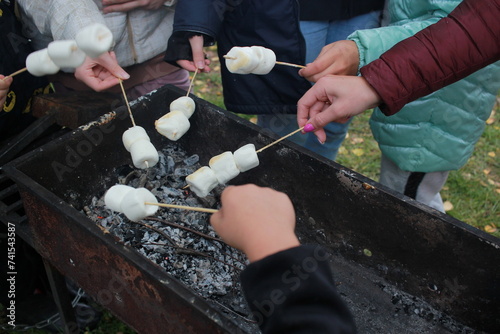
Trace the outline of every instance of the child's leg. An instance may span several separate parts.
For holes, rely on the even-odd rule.
[[[444,210],[443,202],[439,193],[446,181],[449,173],[449,171],[424,173],[422,172],[410,172],[402,170],[388,158],[382,155],[380,177],[380,183],[407,196],[411,197],[422,203],[442,212],[446,212]]]

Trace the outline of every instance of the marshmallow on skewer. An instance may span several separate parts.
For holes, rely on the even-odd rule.
[[[234,47],[227,53],[226,66],[231,73],[244,74],[250,74],[258,65],[258,59],[255,54],[253,50],[249,47]]]
[[[144,188],[138,188],[130,191],[124,196],[121,202],[121,210],[129,220],[134,221],[138,221],[155,214],[159,207],[155,205],[146,205],[145,202],[154,203],[158,203],[156,197],[148,190]]]
[[[190,187],[190,188],[197,196],[202,197],[206,197],[210,191],[218,185],[218,181],[214,172],[212,169],[206,166],[203,166],[191,174],[186,177],[186,181]]]
[[[215,174],[217,179],[220,184],[224,184],[233,178],[237,176],[240,172],[237,166],[233,155],[229,150],[223,153],[213,157],[209,160],[209,165]]]
[[[190,124],[189,120],[183,112],[177,110],[173,110],[163,116],[159,119],[155,121],[155,127],[158,132],[162,135],[173,141],[176,141],[182,137],[190,128]]]
[[[236,165],[240,171],[240,172],[244,172],[249,170],[259,165],[259,159],[256,152],[254,144],[247,144],[236,150],[233,155]]]
[[[134,142],[130,148],[130,151],[133,163],[136,168],[144,169],[155,166],[159,160],[159,156],[158,152],[152,143],[148,140],[139,140]]]
[[[276,57],[275,53],[271,50],[267,48],[260,46],[252,46],[251,48],[258,60],[258,65],[252,70],[251,74],[263,75],[268,74],[274,67],[276,63]]]
[[[114,211],[121,212],[121,203],[123,199],[130,191],[134,190],[134,188],[126,185],[118,184],[113,186],[107,190],[104,196],[104,200],[106,207]]]
[[[38,77],[57,73],[61,68],[55,64],[49,56],[47,48],[30,53],[26,59],[26,67],[29,73],[33,75]]]
[[[170,107],[170,111],[179,110],[177,111],[182,111],[188,119],[191,117],[195,110],[195,104],[194,100],[190,97],[186,96],[183,96],[178,98],[171,102]]]
[[[78,46],[88,57],[95,58],[108,51],[111,49],[113,42],[113,37],[112,33],[106,25],[99,23],[95,23],[88,26],[79,31],[75,39]]]
[[[122,136],[122,141],[127,151],[130,151],[131,146],[137,141],[141,140],[145,140],[150,141],[150,139],[146,131],[143,127],[137,126],[133,126],[125,131]]]
[[[49,56],[54,63],[58,66],[62,68],[74,68],[78,67],[83,64],[86,56],[84,52],[78,48],[75,40],[59,40],[49,43],[47,48]]]

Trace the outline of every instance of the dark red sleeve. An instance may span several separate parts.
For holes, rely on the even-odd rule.
[[[500,59],[500,0],[464,0],[449,16],[430,26],[411,37],[402,41],[386,52],[378,59],[361,68],[361,74],[379,94],[383,102],[380,106],[385,115],[391,115],[399,111],[405,104],[455,82]]]

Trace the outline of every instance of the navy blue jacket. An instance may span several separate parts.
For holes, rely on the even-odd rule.
[[[221,71],[223,87],[224,102],[227,110],[245,114],[269,114],[296,113],[296,103],[310,87],[310,83],[298,75],[298,69],[277,64],[268,75],[243,75],[230,73],[224,64],[223,56],[234,46],[246,46],[259,45],[275,51],[277,60],[297,64],[305,64],[305,42],[300,32],[299,21],[299,6],[296,0],[179,0],[177,4],[173,32],[168,44],[165,60],[172,63],[180,59],[192,59],[188,38],[194,35],[204,35],[206,47],[217,42],[219,57],[221,61]]]
[[[374,11],[380,11],[384,8],[385,0],[299,0],[300,8],[300,20],[309,21],[331,21],[344,20]]]
[[[241,281],[246,300],[263,334],[274,333],[301,334],[319,333],[338,334],[353,334],[357,332],[355,323],[351,313],[335,288],[335,284],[329,262],[329,256],[326,250],[319,246],[307,245],[301,245],[272,255],[250,264],[241,274]]]

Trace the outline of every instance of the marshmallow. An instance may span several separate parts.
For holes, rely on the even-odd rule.
[[[175,110],[166,114],[159,119],[155,121],[155,127],[158,132],[162,135],[173,141],[177,141],[179,139],[188,131],[190,127],[190,123],[187,117],[182,111]]]
[[[255,148],[255,144],[248,144],[243,146],[237,150],[233,154],[236,165],[240,172],[244,172],[249,170],[259,165],[259,160]]]
[[[215,174],[217,179],[220,184],[225,184],[230,180],[238,175],[240,171],[236,165],[235,160],[232,153],[228,151],[211,158],[208,164]]]
[[[30,53],[26,59],[26,65],[28,72],[35,76],[39,77],[43,76],[57,73],[60,69],[51,59],[49,56],[47,48]]]
[[[134,142],[130,148],[130,151],[133,163],[136,168],[147,169],[145,168],[153,167],[159,160],[159,155],[157,150],[149,140],[139,140]]]
[[[186,181],[190,187],[190,188],[197,196],[202,197],[206,197],[210,191],[218,185],[218,181],[215,174],[212,169],[206,166],[203,166],[191,174],[186,177]]]
[[[86,56],[84,52],[77,47],[76,41],[72,40],[60,40],[49,43],[47,48],[49,56],[54,63],[58,66],[62,68],[74,68],[78,67],[83,64]]]
[[[275,53],[271,50],[267,48],[260,46],[252,46],[251,48],[253,51],[255,56],[258,60],[258,65],[252,70],[251,74],[263,75],[268,74],[274,67],[276,63],[276,58]]]
[[[121,203],[123,199],[130,191],[134,190],[134,188],[126,185],[118,184],[108,189],[104,196],[104,201],[106,206],[110,209],[114,211],[121,212]]]
[[[112,32],[103,24],[99,23],[95,23],[84,28],[78,32],[75,39],[78,47],[90,57],[95,58],[108,51],[111,49],[113,42],[113,37]]]
[[[233,47],[227,54],[226,65],[227,69],[232,73],[243,74],[250,74],[254,68],[258,66],[258,59],[255,55],[253,50],[249,47]]]
[[[150,141],[150,139],[146,132],[144,128],[139,126],[133,126],[124,132],[122,136],[122,141],[127,151],[130,151],[131,146],[137,141],[141,140],[145,140]]]
[[[138,188],[130,191],[124,196],[121,202],[121,210],[129,220],[134,221],[138,221],[155,214],[159,207],[155,205],[146,205],[145,202],[158,203],[156,197],[148,190],[144,188]]]
[[[170,111],[179,110],[177,111],[182,111],[188,119],[191,117],[195,110],[195,104],[194,100],[190,97],[186,96],[182,96],[171,102],[170,107]]]

